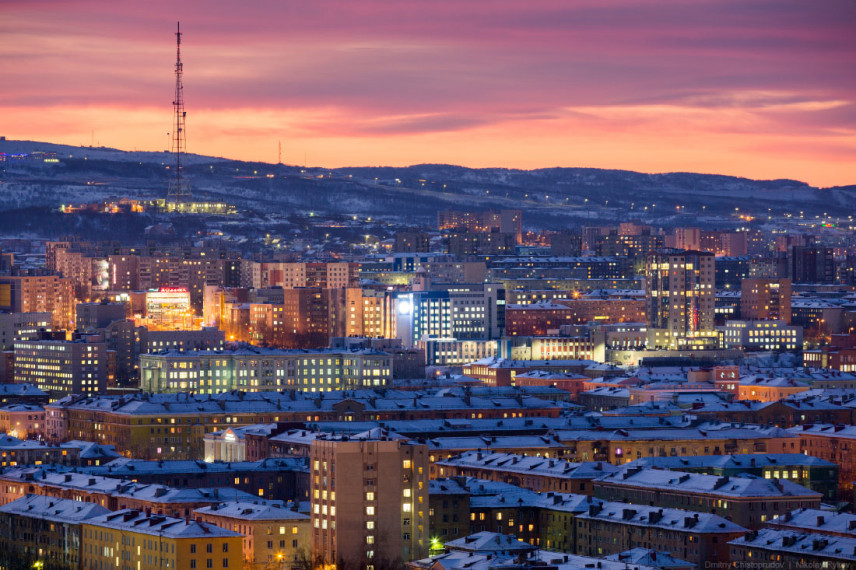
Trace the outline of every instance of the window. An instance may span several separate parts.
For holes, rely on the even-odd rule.
[[[194,559],[193,558],[190,562],[190,567],[191,569],[195,569],[196,567],[196,560]]]
[[[223,543],[222,547],[222,551],[225,553],[228,552],[228,543]]]
[[[213,545],[212,543],[208,543],[206,546],[206,552],[208,553],[212,553],[213,551]]]
[[[196,552],[196,544],[191,544],[190,547],[190,552],[191,554],[195,554]]]

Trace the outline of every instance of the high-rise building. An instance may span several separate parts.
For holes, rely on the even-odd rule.
[[[791,319],[791,279],[776,279],[752,278],[742,280],[742,289],[740,303],[740,318],[746,320],[781,320],[790,325]]]
[[[393,248],[393,252],[420,253],[430,251],[430,235],[426,233],[417,231],[402,231],[395,234],[395,240]]]
[[[71,329],[74,325],[74,298],[72,280],[55,275],[15,275],[11,276],[0,276],[0,310],[6,310],[10,312],[50,312],[52,316],[52,328],[62,330]]]
[[[47,340],[19,341],[14,343],[15,361],[15,381],[19,383],[29,383],[50,394],[52,401],[71,394],[93,395],[106,392],[108,377],[108,352],[106,343],[98,335],[88,338],[84,337],[73,341]]]
[[[518,210],[503,210],[498,213],[490,210],[482,212],[465,212],[449,210],[438,211],[438,227],[439,231],[448,230],[464,230],[470,232],[497,232],[513,234],[515,243],[519,244],[522,240],[522,212]]]
[[[52,317],[50,312],[20,313],[12,312],[10,313],[0,313],[0,350],[7,351],[13,349],[13,343],[16,341],[38,339],[40,334],[40,330],[50,331]]]
[[[674,347],[682,344],[683,339],[698,337],[714,330],[715,302],[714,278],[714,254],[707,252],[676,250],[664,250],[649,254],[646,265],[646,314],[648,327],[662,332],[658,345]]]
[[[675,228],[674,237],[674,247],[678,249],[689,250],[701,250],[701,231],[699,228],[691,227],[679,227]]]
[[[84,331],[104,328],[113,322],[126,319],[127,315],[127,307],[126,303],[111,303],[106,301],[99,302],[78,303],[76,307],[77,322],[76,327],[78,331]]]
[[[351,436],[330,436],[313,440],[310,453],[312,526],[311,535],[312,553],[328,564],[335,564],[337,569],[364,568],[371,570],[378,566],[420,559],[427,556],[429,543],[428,522],[428,447],[378,429]]]
[[[792,246],[789,251],[790,263],[790,274],[794,283],[833,283],[835,279],[835,267],[832,248],[817,246]]]

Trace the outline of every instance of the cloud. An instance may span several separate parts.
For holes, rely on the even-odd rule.
[[[205,146],[219,156],[237,152],[230,140],[240,139],[244,148],[262,148],[283,131],[308,144],[326,144],[324,155],[332,163],[347,163],[359,155],[376,164],[395,159],[414,163],[432,160],[484,162],[473,149],[496,149],[490,154],[534,166],[573,165],[576,159],[618,168],[625,164],[670,164],[667,170],[688,170],[699,164],[711,171],[733,169],[732,148],[755,154],[740,161],[747,176],[781,167],[780,177],[797,177],[795,163],[779,161],[773,143],[748,144],[744,137],[767,136],[831,149],[828,164],[819,151],[809,153],[816,166],[807,179],[853,183],[856,167],[840,165],[836,149],[847,148],[853,136],[856,77],[851,68],[856,56],[856,4],[849,0],[827,0],[822,7],[798,0],[577,0],[469,0],[379,0],[306,2],[294,0],[262,0],[241,4],[219,0],[95,1],[35,0],[0,6],[0,52],[4,53],[3,130],[28,138],[85,138],[96,127],[121,145],[161,145],[162,132],[168,130],[172,99],[175,19],[182,20],[186,98],[190,132],[205,133]],[[652,158],[650,148],[672,148],[670,156]],[[610,142],[579,149],[579,139]],[[499,139],[485,146],[486,136]],[[426,146],[435,143],[448,153]]]

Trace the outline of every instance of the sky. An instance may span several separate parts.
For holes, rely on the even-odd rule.
[[[792,178],[823,187],[856,183],[856,3],[852,0],[387,0],[33,0],[15,2],[0,0],[0,134],[8,138],[157,151],[169,148],[173,101],[176,21],[181,20],[188,152],[276,163],[281,142],[283,163],[331,167],[447,163],[475,167],[535,168],[561,166],[610,168],[652,172],[690,171],[767,179]]]

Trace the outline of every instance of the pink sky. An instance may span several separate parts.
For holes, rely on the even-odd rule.
[[[167,148],[172,108],[175,21],[182,21],[188,151],[248,160],[276,162],[278,141],[282,141],[284,163],[334,167],[352,165],[402,165],[429,162],[526,168],[573,166],[631,169],[646,172],[691,171],[765,178],[795,178],[820,186],[856,184],[856,8],[853,0],[692,0],[254,0],[247,3],[221,0],[31,0],[0,5],[0,136],[73,144],[97,144],[127,149],[156,150]]]

